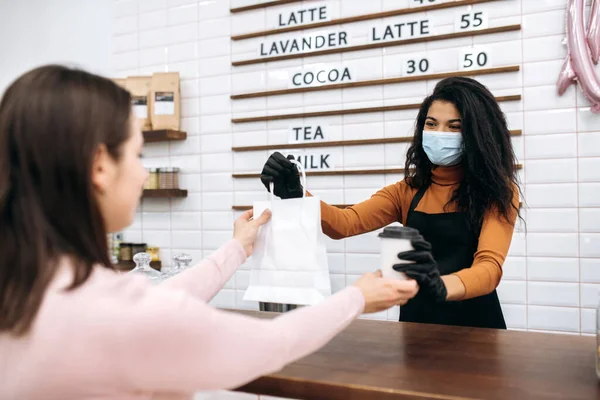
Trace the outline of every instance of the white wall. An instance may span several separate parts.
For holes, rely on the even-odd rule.
[[[521,176],[527,206],[528,233],[515,232],[499,291],[509,328],[574,333],[593,333],[600,278],[600,116],[590,114],[589,105],[574,86],[558,98],[555,83],[566,52],[563,43],[566,0],[505,0],[475,5],[472,9],[488,11],[490,27],[522,23],[521,31],[408,46],[318,57],[319,62],[354,65],[361,81],[399,75],[398,56],[417,52],[435,61],[439,72],[456,70],[459,49],[479,43],[492,48],[493,66],[520,65],[521,71],[477,77],[497,95],[522,94],[523,101],[500,104],[507,115],[511,129],[523,129],[523,136],[512,139],[520,162],[524,165]],[[182,200],[145,200],[134,225],[126,233],[126,239],[160,245],[167,264],[173,252],[185,250],[197,260],[230,239],[233,216],[232,205],[245,205],[267,197],[260,181],[232,179],[232,172],[260,172],[268,152],[232,153],[230,147],[286,142],[288,121],[250,124],[231,124],[232,117],[409,103],[421,100],[435,86],[435,81],[404,83],[389,91],[381,86],[246,100],[230,100],[230,94],[288,87],[283,71],[317,62],[316,57],[236,67],[230,61],[257,57],[261,38],[232,42],[229,35],[257,31],[274,26],[279,10],[295,8],[301,3],[233,15],[229,13],[230,0],[116,0],[114,69],[119,76],[169,70],[182,72],[182,123],[190,138],[183,143],[147,144],[145,156],[148,166],[181,166],[183,187],[189,189],[189,197]],[[378,242],[372,233],[351,239],[329,243],[332,284],[336,291],[351,283],[359,274],[377,267]],[[416,115],[416,110],[328,118],[329,125],[343,139],[388,137],[406,134]],[[384,185],[402,176],[312,178],[308,187],[331,203],[353,203],[367,198]],[[343,154],[338,168],[388,168],[403,164],[403,145],[374,145],[331,149]],[[335,18],[407,7],[409,0],[331,0]],[[244,265],[212,303],[222,307],[256,308],[241,300],[250,274]],[[366,33],[378,20],[345,25],[354,45],[366,40]],[[435,12],[441,33],[452,32],[454,15],[467,7]],[[383,319],[397,319],[397,309],[374,316]],[[231,0],[233,6],[253,1]]]
[[[230,101],[230,94],[287,87],[286,82],[278,80],[282,70],[301,67],[317,60],[309,58],[232,68],[231,59],[256,58],[259,39],[231,43],[230,35],[272,28],[278,11],[301,3],[231,16],[228,8],[263,1],[259,0],[0,0],[0,94],[16,76],[35,66],[51,62],[74,63],[101,74],[122,76],[168,70],[182,72],[182,125],[190,137],[183,143],[148,144],[145,153],[147,166],[177,166],[182,168],[181,186],[189,190],[189,197],[182,200],[144,200],[133,227],[126,231],[126,240],[160,245],[166,265],[174,252],[187,251],[198,261],[232,236],[233,205],[245,205],[266,197],[260,181],[232,180],[232,172],[259,172],[267,152],[232,154],[231,145],[245,146],[284,142],[287,123],[230,124],[231,117],[322,109],[406,103],[421,100],[433,87],[434,81],[400,84],[392,93],[379,87],[278,98]],[[564,16],[566,0],[505,0],[473,6],[490,13],[490,27],[521,22],[523,31],[424,45],[320,57],[318,61],[356,65],[360,80],[381,78],[398,69],[396,56],[418,52],[449,67],[458,49],[478,43],[492,47],[495,66],[519,64],[521,72],[477,78],[498,94],[522,94],[523,101],[502,105],[512,129],[523,129],[523,136],[513,140],[520,161],[524,166],[521,174],[527,209],[528,233],[516,232],[506,263],[499,292],[509,328],[590,334],[594,332],[595,307],[600,289],[600,116],[592,115],[578,88],[570,88],[563,97],[556,96],[555,83],[564,58]],[[333,289],[338,290],[351,283],[359,274],[377,267],[377,239],[372,234],[328,244]],[[366,134],[371,138],[404,134],[416,115],[415,111],[358,115],[328,119],[343,140]],[[309,185],[327,201],[338,203],[358,202],[401,175],[312,179]],[[340,147],[344,160],[338,167],[382,168],[402,165],[401,146]],[[329,0],[338,18],[408,6],[408,0]],[[257,305],[241,301],[250,273],[244,265],[212,302],[217,306],[254,309]],[[358,36],[376,21],[347,25],[355,45],[366,38]],[[222,398],[253,399],[257,396],[224,393],[197,397],[204,399]],[[374,316],[381,319],[397,319],[398,309]],[[440,22],[459,10],[437,12]]]
[[[94,72],[107,75],[112,74],[111,59],[112,45],[111,41],[113,0],[0,0],[0,95],[9,84],[22,73],[34,67],[49,63],[68,63],[83,67]]]

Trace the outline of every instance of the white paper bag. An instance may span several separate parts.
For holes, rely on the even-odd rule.
[[[316,197],[307,197],[281,200],[273,197],[273,188],[271,188],[271,201],[255,202],[254,207],[254,216],[258,216],[268,207],[272,213],[270,221],[261,228],[255,243],[251,266],[250,283],[245,293],[244,300],[285,304],[312,305],[331,295],[331,287],[324,235],[321,226],[320,200]],[[305,171],[299,163],[293,161],[302,172],[303,186],[306,189],[306,178]]]

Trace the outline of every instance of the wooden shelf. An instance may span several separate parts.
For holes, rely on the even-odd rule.
[[[306,172],[306,176],[344,176],[367,175],[394,174],[405,174],[405,168],[393,168],[391,169],[375,169],[353,170],[326,170],[310,171]],[[233,179],[239,179],[260,178],[260,173],[244,173],[242,174],[232,174]],[[517,170],[522,169],[522,164],[516,164],[515,166]]]
[[[178,141],[185,140],[187,137],[187,133],[183,131],[171,130],[152,130],[150,131],[143,131],[144,139],[146,143],[155,142]]]
[[[346,24],[364,21],[405,15],[424,12],[451,8],[479,4],[497,0],[462,0],[411,8],[407,8],[389,11],[336,19],[314,23],[306,24],[302,24],[281,28],[231,36],[231,40],[235,41],[253,38],[304,30],[320,28],[337,25]],[[250,9],[258,9],[260,5],[252,5]]]
[[[232,66],[240,66],[303,58],[315,57],[325,55],[352,52],[391,47],[444,40],[487,35],[521,30],[521,24],[518,24],[505,26],[476,30],[450,33],[448,34],[423,36],[411,39],[378,42],[376,43],[370,43],[362,45],[332,48],[324,50],[305,53],[297,53],[280,56],[256,58],[256,59],[241,60],[232,62]]]
[[[245,123],[280,120],[300,118],[322,117],[344,115],[370,113],[408,110],[419,109],[422,103],[415,103],[413,104],[407,104],[387,106],[365,108],[334,110],[303,113],[285,114],[243,118],[235,118],[230,121],[233,123]],[[497,102],[517,101],[521,101],[521,95],[512,95],[510,96],[502,96],[496,97]]]
[[[144,189],[142,198],[180,198],[187,197],[187,190],[181,189]]]
[[[123,271],[128,271],[132,270],[135,266],[135,262],[131,261],[119,261],[115,266],[118,270]],[[151,261],[150,266],[156,270],[160,271],[162,269],[162,265],[161,261]]]
[[[229,13],[236,13],[248,11],[282,5],[299,2],[303,0],[273,0],[275,1],[270,1],[262,3],[259,3],[241,7],[231,8]]]
[[[237,211],[245,211],[253,208],[253,206],[247,205],[243,205],[239,206],[232,206],[232,210]],[[336,207],[342,209],[353,206],[351,205],[353,204],[330,204],[331,206]]]
[[[237,211],[245,211],[249,210],[253,208],[253,206],[247,205],[243,205],[235,206],[236,205],[232,206],[232,210]],[[331,206],[342,209],[348,208],[353,206],[353,204],[328,204]],[[519,203],[519,208],[522,208],[522,202]]]
[[[519,65],[464,71],[453,71],[440,73],[426,74],[410,76],[372,80],[325,85],[321,86],[305,87],[257,92],[232,95],[229,97],[234,100],[281,95],[323,91],[364,87],[382,85],[386,85],[403,83],[432,80],[444,79],[450,77],[466,77],[504,73],[517,72],[521,69]]]
[[[306,172],[306,176],[338,176],[361,175],[388,174],[403,174],[406,170],[403,168],[396,168],[394,169],[381,169],[359,170],[328,170],[310,171]],[[237,179],[260,178],[260,173],[246,173],[242,174],[232,174],[233,178]]]
[[[372,145],[407,143],[412,142],[413,136],[408,136],[406,137],[385,138],[371,139],[348,140],[336,141],[306,142],[302,143],[291,143],[254,146],[236,147],[232,147],[232,152],[246,152],[270,150],[284,150],[297,149],[318,148],[322,148],[344,146]],[[518,136],[522,135],[522,130],[512,130],[510,132],[511,136]]]
[[[366,139],[339,141],[330,141],[312,142],[294,143],[254,146],[240,147],[232,147],[232,152],[246,152],[270,150],[287,150],[294,149],[317,148],[321,148],[343,146],[370,145],[377,144],[393,144],[410,142],[412,140],[412,136],[410,137],[384,138],[374,139]]]

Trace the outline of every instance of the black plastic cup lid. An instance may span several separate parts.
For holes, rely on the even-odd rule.
[[[386,227],[378,236],[382,238],[407,239],[417,239],[420,235],[419,231],[413,228],[408,227],[396,226]]]

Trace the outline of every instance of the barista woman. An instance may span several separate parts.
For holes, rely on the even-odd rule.
[[[473,79],[454,77],[439,81],[431,95],[423,101],[417,118],[413,141],[407,152],[405,166],[407,172],[403,180],[380,190],[369,199],[346,209],[339,209],[322,202],[321,209],[323,231],[331,238],[340,239],[376,230],[396,221],[420,231],[424,239],[413,243],[414,251],[399,253],[399,258],[415,262],[398,264],[394,268],[415,279],[420,285],[419,293],[401,308],[400,321],[505,329],[506,325],[496,291],[502,275],[502,267],[510,245],[519,208],[516,161],[506,120],[497,102],[488,89]],[[273,153],[265,165],[261,178],[266,187],[273,181],[275,194],[282,198],[300,197],[303,192],[295,166],[279,153]]]

